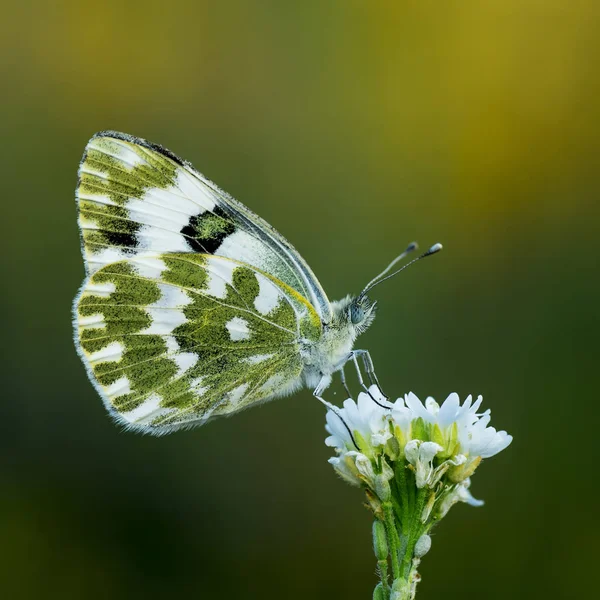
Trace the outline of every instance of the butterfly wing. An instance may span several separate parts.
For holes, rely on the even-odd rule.
[[[157,434],[167,433],[178,428],[202,424],[212,417],[236,412],[252,404],[289,393],[300,387],[303,364],[300,353],[300,339],[318,336],[321,324],[319,316],[309,302],[289,286],[250,266],[227,258],[195,253],[146,253],[101,267],[88,276],[76,301],[75,310],[76,344],[90,375],[111,414],[126,427]]]
[[[93,273],[105,265],[150,252],[195,252],[226,257],[241,261],[275,277],[308,300],[324,323],[331,321],[330,304],[318,281],[306,263],[288,241],[266,222],[168,150],[139,138],[116,132],[102,132],[95,135],[88,144],[80,165],[77,195],[84,258],[89,273]]]

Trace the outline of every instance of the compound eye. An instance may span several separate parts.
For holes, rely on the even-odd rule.
[[[358,306],[354,305],[352,305],[350,312],[350,316],[352,324],[357,324],[361,322],[364,318],[364,312],[362,308]]]

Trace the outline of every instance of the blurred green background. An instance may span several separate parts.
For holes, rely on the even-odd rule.
[[[338,480],[327,462],[323,410],[307,391],[199,429],[158,439],[123,433],[110,422],[75,353],[71,336],[71,302],[83,277],[74,202],[77,165],[88,138],[97,130],[116,128],[168,146],[269,221],[301,251],[333,299],[359,289],[411,240],[445,243],[445,252],[378,288],[379,318],[358,344],[371,350],[384,387],[396,396],[413,389],[419,396],[482,393],[495,425],[515,435],[513,446],[481,467],[471,489],[486,507],[457,506],[437,529],[432,550],[423,562],[419,599],[581,598],[595,595],[599,535],[597,462],[598,256],[600,3],[593,1],[532,0],[363,2],[351,1],[104,2],[8,2],[0,24],[2,217],[2,385],[0,452],[0,594],[3,598],[120,599],[143,598],[369,599],[376,580],[370,542],[370,518],[359,492]]]

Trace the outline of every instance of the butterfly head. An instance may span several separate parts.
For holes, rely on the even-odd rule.
[[[348,305],[347,312],[347,317],[350,323],[354,326],[357,335],[363,332],[371,325],[375,318],[376,314],[376,302],[372,302],[366,295],[361,295],[351,299]]]
[[[332,303],[332,307],[334,316],[333,328],[344,332],[350,339],[354,340],[370,326],[375,319],[376,307],[376,302],[372,302],[367,296],[353,296],[349,295],[338,301]]]

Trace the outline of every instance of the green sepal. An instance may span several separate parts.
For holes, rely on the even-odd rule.
[[[385,528],[384,524],[380,520],[375,520],[372,527],[373,545],[375,555],[378,560],[386,560],[388,556],[388,547]]]
[[[445,449],[437,454],[437,458],[443,458],[447,456],[447,450],[445,438],[438,424],[430,425],[430,431],[431,441],[437,443]]]
[[[354,439],[358,447],[359,451],[372,460],[374,457],[371,446],[356,429],[353,433]]]
[[[418,419],[413,420],[412,424],[411,439],[414,439],[426,441],[429,440],[429,426],[425,423],[423,419],[419,417]]]
[[[448,470],[448,477],[451,481],[455,483],[459,483],[463,481],[467,478],[473,475],[474,472],[481,462],[482,458],[483,457],[479,456],[473,459],[466,462],[465,464],[454,467]]]
[[[387,442],[385,448],[385,453],[389,456],[392,461],[397,461],[401,457],[402,451],[399,440],[395,437],[391,437]],[[393,435],[393,429],[392,432]]]

